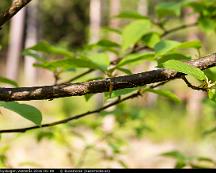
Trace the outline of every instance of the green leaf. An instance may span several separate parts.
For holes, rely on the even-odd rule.
[[[216,133],[216,127],[209,129],[205,131],[204,131],[203,135],[206,136],[211,134]]]
[[[22,116],[22,117],[31,121],[37,125],[41,125],[42,119],[42,115],[40,111],[36,108],[30,105],[25,104],[21,104],[17,102],[0,102],[0,106],[1,106],[12,111],[17,113]]]
[[[56,71],[58,69],[65,70],[63,71],[70,70],[76,68],[86,68],[97,69],[102,71],[106,71],[110,63],[109,58],[106,54],[100,53],[102,54],[91,54],[89,58],[83,57],[79,58],[69,58],[47,62],[38,63],[34,65],[34,66],[47,69],[52,71]]]
[[[163,62],[163,67],[169,69],[174,70],[178,72],[184,73],[185,74],[190,75],[199,80],[205,80],[206,78],[206,77],[203,71],[202,71],[198,68],[193,66],[177,60],[170,60],[168,61],[164,63]]]
[[[106,92],[105,93],[105,97],[108,98],[113,98],[118,97],[123,95],[128,94],[137,90],[137,88],[125,88],[127,89],[115,90],[117,91],[112,91],[112,93]]]
[[[95,54],[90,54],[88,58],[95,66],[96,67],[102,71],[107,71],[107,69],[110,64],[109,56],[107,54],[103,53],[99,53]]]
[[[179,45],[181,45],[181,43],[176,41],[170,40],[161,40],[160,42],[156,44],[154,48],[158,56],[159,55],[163,55],[177,48],[178,48]]]
[[[208,95],[209,99],[215,102],[216,104],[216,89],[211,89],[209,90],[208,91]]]
[[[109,40],[103,39],[104,40],[99,40],[101,41],[97,42],[97,46],[98,45],[102,47],[106,47],[111,48],[113,47],[116,48],[120,47],[120,45],[114,42]]]
[[[175,101],[176,103],[180,103],[181,101],[176,95],[171,92],[167,90],[157,90],[148,88],[148,89],[143,90],[145,91],[152,92],[152,93],[160,95],[166,97],[171,100]]]
[[[116,28],[106,27],[101,28],[106,32],[109,32],[119,35],[121,34],[121,30]]]
[[[164,55],[156,61],[158,62],[158,67],[161,67],[159,68],[163,67],[163,63],[164,63],[169,60],[176,60],[183,61],[187,61],[191,60],[191,57],[183,55],[184,54],[175,53],[172,53]]]
[[[198,49],[202,47],[202,43],[198,40],[192,40],[194,41],[189,41],[181,43],[178,47],[179,48],[193,48]]]
[[[181,2],[164,2],[162,3],[161,3],[156,6],[156,10],[157,14],[159,17],[172,16],[180,16],[181,12],[182,4]]]
[[[187,165],[185,161],[177,161],[175,167],[177,169],[181,169],[185,167]]]
[[[88,94],[84,95],[85,100],[88,101],[95,95],[92,94]]]
[[[42,63],[47,62],[46,58],[45,58],[40,55],[38,55],[40,54],[35,51],[30,49],[25,49],[22,53],[23,56],[26,56],[34,58],[35,60]]]
[[[40,142],[44,139],[50,139],[54,138],[54,132],[52,131],[53,132],[49,131],[39,131],[36,138],[38,142]]]
[[[134,74],[129,70],[130,69],[120,67],[117,67],[116,69],[128,75]]]
[[[122,160],[118,160],[118,162],[123,168],[127,169],[128,167],[128,165]]]
[[[9,84],[13,86],[18,87],[18,86],[17,82],[4,77],[0,77],[0,83],[2,83]]]
[[[141,20],[137,20],[131,23],[124,28],[122,34],[122,50],[124,51],[130,47],[131,47],[141,39],[143,35],[147,34],[151,29],[151,22],[148,20],[144,20],[145,19]]]
[[[123,13],[122,11],[119,15],[115,16],[118,18],[127,19],[147,19],[148,17],[142,15],[136,12],[132,11],[125,11]]]
[[[176,159],[178,161],[186,162],[184,161],[188,159],[185,155],[184,155],[181,153],[177,151],[169,151],[171,152],[167,152],[160,155],[162,156],[169,157]]]
[[[40,52],[51,54],[58,55],[62,55],[66,57],[73,57],[73,53],[70,51],[62,47],[58,46],[56,46],[52,45],[45,41],[42,41],[40,42],[34,46],[30,48],[27,48],[33,50]]]
[[[155,32],[150,32],[152,33],[149,33],[143,36],[142,40],[148,47],[153,48],[154,48],[154,47],[160,40],[160,35],[159,34]]]
[[[201,29],[205,32],[214,32],[216,28],[216,23],[214,19],[212,19],[205,17],[201,17],[200,19],[199,17],[198,23]]]
[[[136,53],[128,55],[122,59],[118,65],[116,66],[119,67],[133,63],[139,61],[147,59],[153,59],[154,57],[154,53],[149,52],[146,52],[142,53]]]

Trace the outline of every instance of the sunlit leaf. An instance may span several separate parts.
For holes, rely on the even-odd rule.
[[[149,33],[143,36],[142,40],[148,47],[153,48],[154,48],[154,47],[160,40],[160,35],[158,33],[154,32],[150,33]]]
[[[108,67],[110,64],[109,56],[107,54],[103,53],[96,53],[94,54],[90,54],[88,58],[97,68],[103,71],[106,71]]]
[[[214,19],[207,18],[205,17],[201,17],[200,19],[199,17],[198,23],[201,29],[206,32],[214,32],[216,28],[216,23]]]
[[[160,90],[156,89],[158,90],[154,89],[145,89],[145,91],[152,92],[152,93],[160,95],[166,97],[171,100],[175,101],[176,103],[180,103],[181,101],[175,94],[167,90]]]
[[[111,47],[115,47],[116,48],[117,46],[117,49],[120,45],[114,42],[109,40],[103,39],[104,40],[100,40],[98,43],[97,41],[97,45],[104,47],[110,48]]]
[[[159,55],[163,55],[177,48],[178,48],[179,45],[181,45],[181,43],[176,41],[170,40],[162,40],[156,44],[154,48],[158,56]]]
[[[171,54],[167,54],[163,56],[157,60],[158,64],[158,67],[162,67],[163,66],[162,64],[169,60],[176,60],[183,61],[187,61],[191,60],[191,57],[178,53],[169,53]]]
[[[178,72],[184,73],[185,74],[190,75],[199,80],[205,80],[206,78],[206,77],[203,71],[202,71],[198,68],[193,66],[177,60],[170,60],[168,61],[164,63],[163,62],[163,67],[169,69],[174,70]]]
[[[170,157],[175,159],[179,161],[183,161],[183,162],[188,159],[185,155],[180,152],[176,151],[169,151],[171,152],[166,152],[161,154],[161,156]]]
[[[156,11],[159,17],[170,16],[180,16],[181,12],[182,5],[181,2],[162,2],[164,3],[159,3],[156,7]]]
[[[131,11],[125,11],[123,13],[122,11],[119,15],[115,16],[118,18],[127,19],[147,19],[148,17],[142,15],[137,12]]]
[[[0,75],[0,83],[9,84],[13,86],[18,87],[18,85],[16,81],[8,79],[9,78],[1,77]]]
[[[65,48],[58,46],[56,46],[52,45],[45,41],[42,41],[40,42],[34,46],[30,48],[29,49],[37,51],[51,54],[58,55],[62,55],[66,57],[73,57],[73,53]]]
[[[139,61],[149,59],[154,59],[154,53],[150,52],[146,52],[142,53],[137,53],[131,54],[127,56],[124,57],[117,66],[118,67],[119,67],[133,63]]]
[[[111,93],[107,92],[105,93],[105,97],[108,98],[113,98],[118,97],[123,95],[128,94],[137,90],[136,88],[127,88],[125,89],[118,90],[114,91],[111,91]]]
[[[128,25],[123,29],[122,36],[122,50],[124,51],[130,47],[131,47],[141,39],[143,35],[144,35],[149,32],[150,32],[151,28],[151,22],[148,20],[136,20]]]
[[[193,48],[198,49],[202,47],[202,43],[198,40],[192,40],[194,41],[189,41],[181,43],[178,47],[179,48]]]
[[[21,104],[17,102],[0,102],[0,106],[17,113],[24,118],[29,120],[36,124],[37,125],[41,125],[42,119],[42,115],[41,113],[38,109],[33,106],[25,104]]]

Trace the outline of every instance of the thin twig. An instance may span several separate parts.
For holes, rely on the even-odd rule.
[[[89,74],[94,71],[94,69],[90,69],[86,71],[80,74],[79,74],[76,76],[64,82],[59,83],[59,84],[70,83],[88,74]]]
[[[196,21],[195,23],[189,24],[185,24],[174,28],[166,31],[160,36],[163,37],[164,37],[174,32],[176,32],[180,30],[192,27],[196,26],[198,24]]]
[[[68,122],[76,120],[87,116],[95,113],[99,113],[104,110],[108,108],[123,102],[127,100],[132,99],[138,96],[140,96],[140,93],[137,93],[133,94],[120,100],[117,99],[117,100],[107,105],[95,110],[87,112],[74,116],[58,121],[51,123],[44,124],[40,126],[35,126],[24,128],[13,129],[5,130],[0,130],[0,133],[22,133],[30,130],[43,128],[50,127],[62,124],[68,123]]]
[[[206,93],[207,89],[200,87],[195,86],[190,83],[185,76],[182,76],[182,78],[189,88],[192,88],[194,90],[198,90],[205,91]]]

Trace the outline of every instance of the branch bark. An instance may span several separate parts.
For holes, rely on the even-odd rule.
[[[115,77],[106,79],[80,83],[68,84],[64,84],[48,86],[27,87],[13,88],[0,88],[0,101],[18,101],[41,100],[48,100],[62,97],[79,96],[90,94],[100,93],[105,92],[109,92],[112,86],[112,91],[127,88],[134,88],[139,86],[143,86],[154,83],[167,81],[182,77],[185,74],[175,72],[175,71],[164,69],[159,69],[157,70],[149,71],[131,75]],[[190,64],[203,70],[211,67],[216,66],[216,53],[214,53],[199,59],[188,62]]]
[[[13,0],[13,1],[10,7],[4,12],[0,14],[0,28],[8,21],[19,11],[24,7],[31,1],[33,0]]]

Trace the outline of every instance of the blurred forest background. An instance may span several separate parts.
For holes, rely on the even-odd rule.
[[[0,146],[0,167],[14,168],[21,167],[76,168],[80,167],[103,168],[147,168],[151,167],[158,168],[168,167],[173,168],[176,162],[183,164],[190,162],[190,166],[201,160],[204,166],[215,167],[216,151],[215,133],[205,135],[207,131],[215,126],[216,118],[215,104],[207,100],[204,93],[188,88],[181,80],[176,80],[163,87],[170,89],[183,101],[179,105],[165,98],[151,94],[121,104],[101,113],[63,125],[49,128],[30,131],[22,134],[2,134]],[[19,86],[50,85],[55,83],[53,73],[43,69],[33,67],[34,59],[22,55],[22,50],[35,44],[43,39],[51,44],[58,45],[72,50],[78,50],[89,43],[94,43],[103,38],[110,38],[117,42],[121,39],[117,34],[110,32],[110,28],[121,28],[129,21],[113,17],[124,11],[133,11],[152,18],[156,15],[154,10],[157,3],[168,2],[168,0],[47,0],[43,1],[33,0],[29,5],[18,13],[0,32],[1,47],[0,58],[0,75],[18,81]],[[58,99],[51,101],[33,101],[29,102],[41,110],[43,114],[43,122],[50,122],[93,109],[103,103],[104,99],[100,94],[86,101],[84,97],[75,97]],[[185,40],[198,39],[202,41],[201,55],[205,55],[215,51],[216,37],[215,33],[205,34],[196,27],[191,28],[174,33],[167,37],[180,41]],[[33,124],[32,123],[6,110],[1,109],[0,124],[2,129],[25,127]],[[191,9],[186,9],[180,19],[173,20],[166,26],[170,28],[180,25],[184,22],[191,23],[197,20],[197,15],[188,15]],[[135,72],[151,69],[154,64],[149,63],[136,66]],[[7,8],[12,1],[2,0],[0,6],[1,11]],[[67,79],[83,70],[64,74]],[[93,73],[87,78],[82,80],[87,80],[99,75],[98,73]],[[192,56],[198,56],[196,51],[191,51]]]

